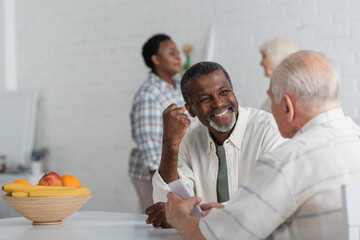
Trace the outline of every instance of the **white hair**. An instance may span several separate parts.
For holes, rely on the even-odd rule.
[[[320,53],[312,51],[301,51],[292,54],[281,63],[275,70],[271,77],[270,84],[270,89],[274,97],[275,102],[279,103],[283,95],[286,94],[295,97],[299,105],[303,107],[313,107],[324,108],[338,106],[342,103],[340,102],[339,77],[335,65],[331,59]]]
[[[297,49],[294,43],[290,40],[285,38],[279,37],[271,39],[270,39],[264,42],[260,47],[260,52],[261,52],[266,55],[269,61],[271,69],[275,70],[277,66],[281,63],[281,61],[287,57],[288,55],[297,51]]]

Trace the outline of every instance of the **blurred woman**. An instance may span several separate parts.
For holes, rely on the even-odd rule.
[[[141,86],[134,98],[130,116],[131,120],[132,133],[132,137],[137,146],[131,152],[129,167],[129,174],[134,185],[140,201],[142,212],[143,214],[147,207],[153,204],[152,194],[153,190],[152,185],[152,177],[154,173],[158,168],[160,163],[162,148],[162,133],[163,129],[162,114],[166,107],[173,103],[180,105],[184,105],[184,101],[181,93],[179,80],[173,77],[182,70],[181,60],[177,46],[170,37],[164,34],[157,34],[148,39],[142,49],[142,54],[146,65],[151,69],[148,78]]]
[[[270,78],[272,74],[275,69],[281,62],[284,59],[289,55],[297,51],[295,44],[291,40],[284,38],[278,37],[276,38],[270,39],[264,42],[260,47],[260,52],[262,55],[262,60],[260,65],[264,67],[264,72],[265,76]],[[269,96],[267,98],[261,107],[261,109],[267,111],[271,113],[271,102]]]

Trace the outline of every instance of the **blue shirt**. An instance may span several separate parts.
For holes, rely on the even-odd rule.
[[[134,98],[132,109],[130,114],[132,131],[132,137],[136,144],[136,147],[132,149],[130,157],[129,168],[130,177],[146,180],[151,180],[151,171],[157,170],[159,166],[161,157],[162,147],[163,124],[162,113],[170,104],[174,103],[180,106],[184,105],[184,101],[180,89],[180,83],[178,80],[174,80],[175,84],[175,88],[170,84],[161,79],[153,73],[150,73],[149,78],[140,88]]]

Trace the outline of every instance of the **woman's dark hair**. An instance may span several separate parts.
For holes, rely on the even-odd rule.
[[[142,53],[145,63],[151,70],[153,73],[155,70],[155,68],[154,63],[153,63],[151,58],[152,56],[157,54],[158,52],[159,46],[162,41],[170,40],[172,39],[168,36],[164,34],[156,34],[146,41],[147,42],[143,45],[142,52]]]

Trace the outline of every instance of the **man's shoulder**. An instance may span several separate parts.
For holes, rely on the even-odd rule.
[[[333,146],[339,146],[344,143],[353,142],[359,142],[357,134],[340,134],[336,136],[326,136],[320,132],[314,131],[309,131],[302,134],[296,135],[278,146],[277,148],[263,155],[270,159],[276,160],[278,162],[286,162],[290,159],[296,159],[306,155],[310,153],[319,154],[325,154],[329,152]]]
[[[273,121],[274,119],[272,114],[263,110],[249,107],[240,107],[239,110],[240,114],[242,111],[246,111],[248,113],[249,119],[255,122],[260,122]]]
[[[296,159],[311,153],[320,155],[329,154],[335,146],[344,146],[349,143],[359,143],[359,131],[353,130],[353,126],[343,119],[335,119],[327,123],[323,123],[315,125],[309,129],[304,130],[302,129],[294,136],[283,143],[273,150],[263,156],[270,162],[272,161],[280,163],[285,163],[289,161],[289,159]],[[359,149],[356,144],[353,147],[354,150]],[[346,152],[339,151],[338,154],[345,154]]]
[[[284,164],[290,159],[291,159],[295,156],[299,156],[304,152],[308,145],[301,141],[303,140],[295,139],[292,138],[285,141],[278,146],[274,149],[266,153],[260,157],[260,160],[268,163],[272,165],[282,166]]]
[[[259,124],[264,125],[270,126],[273,128],[277,129],[277,126],[274,118],[272,114],[263,110],[258,109],[254,108],[246,107],[239,107],[239,114],[247,114],[247,126],[249,127],[259,125]]]

